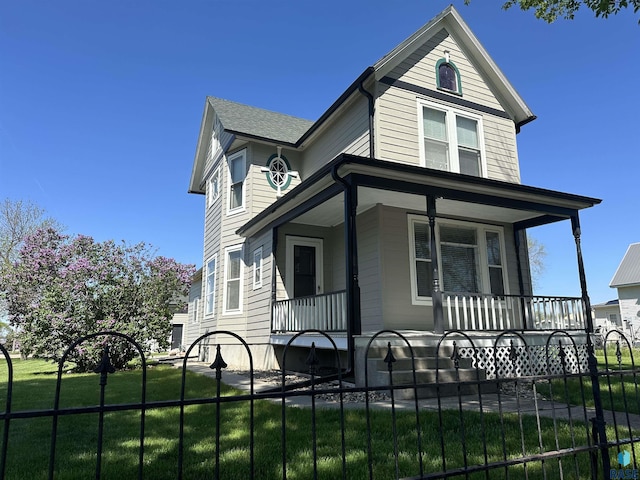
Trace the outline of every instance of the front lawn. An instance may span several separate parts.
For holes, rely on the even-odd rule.
[[[448,469],[503,460],[505,448],[509,459],[561,448],[586,445],[590,429],[584,425],[541,419],[541,431],[535,418],[473,412],[445,411],[441,416],[436,412],[420,412],[420,424],[424,472],[443,470],[442,454]],[[364,409],[347,409],[342,423],[338,409],[327,409],[317,412],[316,425],[318,478],[332,479],[344,477],[351,479],[369,478],[369,437],[374,478],[392,478],[419,475],[418,439],[415,413],[400,412],[394,420],[388,411],[372,411],[368,419]],[[95,477],[97,426],[97,414],[60,416],[56,452],[56,479],[82,479]],[[6,479],[31,479],[47,478],[52,418],[12,419],[10,429]],[[175,407],[148,409],[146,417],[144,477],[151,480],[176,479],[179,430],[179,409]],[[137,477],[140,411],[121,411],[105,414],[102,478],[128,479]],[[220,478],[250,479],[250,413],[248,401],[222,403],[220,410]],[[186,407],[184,462],[184,479],[214,478],[216,405],[195,405]],[[268,479],[282,478],[281,404],[263,400],[255,402],[255,478]],[[52,408],[57,367],[38,360],[16,361],[12,412]],[[286,408],[286,441],[287,479],[313,478],[314,450],[310,409]],[[61,408],[98,404],[98,374],[64,374],[61,392]],[[148,369],[147,401],[179,399],[181,370],[161,366]],[[106,394],[106,403],[131,403],[140,401],[141,370],[110,374]],[[550,458],[545,461],[528,464],[527,472],[521,464],[509,468],[509,478],[554,478],[560,467],[559,460]],[[216,380],[188,372],[186,398],[210,398],[216,395]],[[589,478],[589,464],[587,453],[578,453],[561,461],[566,478]],[[490,478],[504,478],[505,467],[489,472]],[[5,375],[0,393],[3,410],[6,391]],[[229,396],[240,393],[224,386],[222,395]],[[342,435],[344,429],[346,466],[342,461]],[[484,473],[478,472],[466,478],[486,478]]]

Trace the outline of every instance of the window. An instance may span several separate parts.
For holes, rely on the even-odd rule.
[[[246,176],[246,150],[242,151],[232,155],[228,158],[229,174],[229,194],[228,213],[233,213],[244,210],[245,191],[244,187],[244,183]]]
[[[225,271],[224,304],[224,313],[241,313],[242,293],[243,251],[242,245],[227,248],[225,254],[226,260]]]
[[[198,319],[199,298],[200,297],[195,297],[193,300],[191,307],[192,308],[191,315],[190,314],[192,323],[198,323],[199,317]]]
[[[253,288],[254,290],[262,287],[263,263],[262,251],[262,247],[258,247],[254,252],[253,267]]]
[[[504,269],[503,244],[503,234],[500,228],[466,222],[444,221],[436,224],[436,236],[438,243],[438,259],[442,291],[454,293],[483,293],[498,296],[505,296],[506,273]],[[410,268],[412,299],[414,304],[429,304],[431,300],[433,281],[433,269],[431,258],[430,228],[426,216],[409,215]]]
[[[459,72],[455,64],[447,58],[441,58],[436,64],[436,72],[437,88],[440,90],[444,90],[450,93],[453,93],[458,95],[462,95],[461,81]]]
[[[440,225],[440,250],[442,261],[441,266],[443,281],[443,291],[455,292],[474,293],[480,292],[480,281],[478,274],[478,256],[477,233],[476,229],[447,225]]]
[[[421,103],[419,107],[422,139],[420,147],[423,165],[430,168],[476,176],[485,176],[481,118],[468,113],[459,112],[451,109],[444,109],[440,106]]]
[[[209,185],[208,194],[209,201],[208,203],[211,207],[215,201],[220,197],[220,186],[221,188],[220,179],[220,167],[217,167],[209,180]]]
[[[416,220],[412,222],[412,226],[409,233],[414,232],[410,237],[411,250],[413,254],[412,266],[412,276],[415,280],[413,287],[415,298],[420,297],[430,298],[432,294],[433,278],[433,269],[431,261],[430,234],[430,229],[428,223],[420,222]]]
[[[205,316],[212,316],[215,312],[215,281],[216,277],[217,255],[215,255],[206,263],[205,291]]]

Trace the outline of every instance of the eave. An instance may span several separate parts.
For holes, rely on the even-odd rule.
[[[516,228],[527,228],[569,218],[578,211],[600,203],[599,199],[507,182],[435,170],[417,166],[345,154],[341,154],[295,188],[240,228],[236,233],[247,238],[262,230],[283,224],[295,214],[302,214],[326,201],[342,191],[342,187],[333,179],[332,172],[336,172],[339,177],[346,178],[360,187],[424,196],[430,195],[457,202],[522,211]]]

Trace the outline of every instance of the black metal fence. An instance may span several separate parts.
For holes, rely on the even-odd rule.
[[[520,332],[505,332],[481,343],[460,331],[448,332],[431,345],[417,345],[398,332],[384,331],[372,336],[358,365],[365,370],[359,377],[341,365],[341,355],[330,337],[318,331],[300,332],[284,347],[280,360],[284,368],[269,377],[253,368],[252,348],[233,332],[217,331],[200,336],[177,363],[177,376],[162,379],[155,374],[168,370],[149,366],[140,344],[117,332],[102,332],[80,338],[65,351],[49,390],[35,380],[34,391],[51,396],[52,408],[29,408],[31,398],[20,397],[20,411],[13,407],[22,384],[14,379],[14,366],[8,352],[0,346],[7,365],[1,387],[4,398],[0,452],[0,478],[173,478],[329,478],[369,479],[502,478],[640,478],[637,468],[640,451],[640,395],[633,348],[624,337],[612,331],[605,340],[606,349],[594,352],[590,345],[579,345],[568,332],[554,331],[535,342]],[[96,365],[97,381],[66,373],[70,357],[83,343],[98,339],[129,341],[140,357],[134,381],[115,381],[131,373],[114,371],[107,346]],[[297,338],[310,334],[324,337],[334,348],[320,353],[314,344],[306,351],[305,372],[293,375],[288,369]],[[224,356],[230,345],[244,352],[247,369],[231,371]],[[210,365],[199,364],[197,350],[212,348]],[[93,390],[94,403],[86,402],[87,390]],[[188,370],[208,371],[208,377],[192,374]],[[25,445],[26,438],[38,439],[38,443]]]

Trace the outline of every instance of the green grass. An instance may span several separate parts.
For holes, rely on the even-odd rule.
[[[463,467],[465,447],[468,464],[484,464],[485,444],[489,461],[503,461],[503,436],[510,457],[519,458],[523,453],[535,454],[540,452],[536,418],[481,413],[469,411],[461,418],[457,412],[444,412],[441,420],[436,412],[421,412],[422,447],[425,472],[442,470],[440,436],[442,431],[447,468]],[[94,477],[96,459],[97,413],[60,417],[57,439],[55,479],[81,479]],[[6,478],[13,479],[38,479],[47,477],[52,418],[11,420]],[[144,474],[148,480],[177,479],[177,453],[179,430],[179,410],[175,408],[149,409],[146,419]],[[102,468],[103,478],[129,479],[137,476],[140,412],[111,412],[106,415]],[[215,405],[187,406],[185,424],[184,479],[212,479],[215,467]],[[221,405],[220,456],[221,479],[250,479],[249,454],[249,407],[247,402],[229,402]],[[255,405],[255,478],[268,479],[282,478],[281,405],[260,400]],[[15,361],[13,411],[52,408],[57,367],[41,361]],[[310,409],[286,408],[287,479],[312,479],[313,465]],[[317,418],[317,465],[319,478],[332,479],[342,477],[340,414],[335,408],[319,411]],[[345,412],[346,479],[368,479],[367,418],[363,410],[349,410]],[[375,478],[396,478],[392,416],[386,411],[373,411],[370,416],[372,461]],[[399,477],[419,474],[415,413],[401,412],[396,418]],[[68,374],[62,378],[61,407],[94,405],[98,403],[98,374]],[[543,419],[541,436],[544,450],[587,444],[587,427]],[[149,401],[179,399],[181,371],[160,366],[148,370],[147,396]],[[109,375],[106,403],[138,402],[140,398],[141,372],[136,370]],[[188,372],[186,398],[216,397],[216,380]],[[562,460],[565,478],[590,478],[588,454],[578,454],[574,465],[574,457]],[[558,460],[548,460],[544,463],[532,463],[527,468],[528,478],[542,478],[544,467],[548,478],[555,478],[559,468]],[[524,466],[509,468],[509,478],[525,478]],[[504,478],[505,469],[491,471],[490,478]],[[222,395],[229,396],[237,392],[224,386]],[[485,478],[483,473],[475,473],[468,478]],[[0,394],[3,403],[6,391],[4,386]]]
[[[640,414],[640,389],[638,385],[639,376],[628,372],[632,369],[640,367],[632,362],[631,352],[627,349],[623,351],[620,364],[615,354],[615,348],[610,347],[605,354],[605,350],[596,350],[596,357],[598,364],[598,370],[601,374],[599,380],[603,409],[636,414]],[[581,405],[584,401],[588,407],[594,407],[594,398],[591,381],[587,375],[581,378],[560,379],[552,381],[551,388],[542,388],[542,392],[546,397],[574,405]],[[633,355],[634,360],[640,358],[636,350]]]

